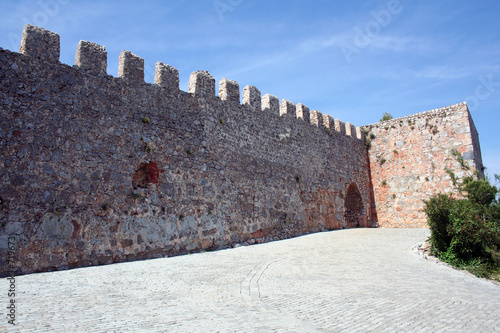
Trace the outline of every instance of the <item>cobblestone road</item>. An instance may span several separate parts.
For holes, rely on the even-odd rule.
[[[17,326],[8,325],[6,315],[8,281],[1,278],[2,319],[0,331],[18,332],[297,332],[500,332],[500,286],[425,259],[412,251],[413,246],[427,238],[428,229],[351,229],[309,235],[289,240],[213,252],[57,272],[27,275],[16,278]]]

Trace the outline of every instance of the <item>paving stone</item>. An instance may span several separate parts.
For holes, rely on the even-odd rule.
[[[287,240],[204,253],[21,276],[16,277],[17,326],[8,325],[3,312],[0,330],[8,332],[278,332],[472,332],[498,332],[500,325],[500,285],[425,259],[412,250],[415,245],[423,243],[429,235],[429,229],[347,229],[308,235]],[[7,291],[8,280],[0,279],[0,290]],[[2,291],[2,304],[7,304],[6,293]]]

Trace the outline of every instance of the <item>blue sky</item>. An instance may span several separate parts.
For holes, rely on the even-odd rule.
[[[61,34],[61,62],[73,65],[78,40],[87,40],[105,45],[108,52],[108,74],[116,76],[120,50],[128,50],[146,59],[146,82],[153,82],[155,61],[162,61],[175,67],[180,71],[181,89],[186,90],[190,73],[196,70],[208,70],[218,82],[223,77],[238,81],[241,90],[246,84],[256,86],[263,94],[268,93],[299,103],[359,126],[378,121],[385,111],[399,117],[467,101],[480,136],[483,159],[489,175],[500,174],[500,146],[497,133],[500,122],[500,3],[496,0],[470,1],[446,1],[387,0],[379,1],[289,0],[285,1],[233,0],[97,1],[47,0],[31,1],[0,1],[0,47],[17,51],[23,27],[28,22]]]

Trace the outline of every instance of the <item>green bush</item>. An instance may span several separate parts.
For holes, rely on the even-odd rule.
[[[466,196],[469,200],[480,205],[486,206],[490,206],[495,200],[498,191],[496,187],[492,185],[488,181],[484,179],[474,180],[470,178],[466,178],[462,186],[463,190],[467,193]]]
[[[450,226],[447,233],[451,236],[451,242],[447,251],[449,255],[453,255],[458,259],[466,261],[472,260],[478,258],[488,258],[488,250],[495,246],[494,241],[495,228],[493,223],[482,214],[482,207],[469,200],[454,200],[450,214]]]
[[[425,201],[425,211],[431,232],[430,242],[432,253],[441,259],[455,266],[465,268],[479,276],[496,276],[495,279],[500,279],[500,203],[497,197],[498,189],[487,180],[477,174],[470,174],[462,180],[456,178],[454,174],[448,170],[457,190],[458,198],[451,195],[439,194]],[[464,160],[453,152],[459,162]],[[471,169],[463,167],[467,172]],[[500,177],[496,176],[497,182]]]
[[[492,218],[491,214],[488,210],[484,214],[484,207],[468,199],[456,199],[444,194],[440,194],[431,198],[426,204],[425,212],[426,212],[431,233],[430,241],[433,254],[437,255],[439,258],[456,266],[466,266],[470,265],[477,266],[478,261],[487,264],[500,265],[500,235],[499,220]],[[500,209],[495,206],[495,210]]]
[[[450,223],[450,211],[451,211],[454,199],[447,195],[443,194],[439,194],[430,198],[430,201],[425,201],[426,208],[424,209],[427,216],[428,222],[431,232],[430,242],[432,247],[432,251],[436,254],[446,252],[451,243],[452,239],[448,232],[448,230]]]

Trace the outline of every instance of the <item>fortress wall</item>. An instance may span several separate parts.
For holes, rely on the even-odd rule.
[[[449,168],[458,176],[464,176],[460,166],[451,153],[451,149],[456,149],[477,170],[483,171],[478,136],[466,104],[462,103],[447,107],[365,126],[368,137],[373,137],[369,151],[371,175],[374,191],[376,218],[380,227],[427,227],[423,201],[438,193],[449,193],[454,189],[451,179],[444,169]]]
[[[15,235],[18,247],[15,258],[18,273],[25,273],[102,264],[221,248],[244,242],[253,243],[286,238],[329,229],[372,225],[367,152],[360,130],[348,125],[347,136],[345,123],[327,118],[330,128],[324,127],[322,113],[311,111],[317,117],[311,122],[308,107],[259,93],[257,87],[245,86],[240,105],[239,86],[236,82],[224,79],[219,83],[219,97],[215,96],[215,79],[207,72],[198,71],[191,75],[188,93],[178,89],[179,73],[175,68],[160,62],[156,64],[155,84],[144,83],[144,60],[126,50],[120,54],[119,78],[106,75],[107,54],[104,47],[90,42],[80,42],[74,67],[59,63],[59,35],[28,25],[23,36],[21,54],[0,49],[0,255],[1,275],[7,275],[6,255],[9,236]]]

